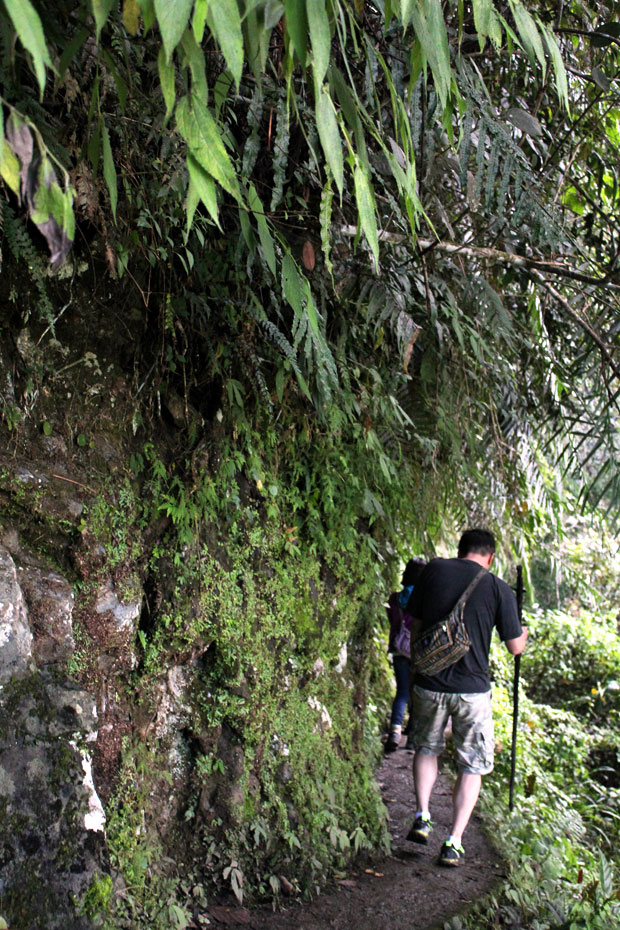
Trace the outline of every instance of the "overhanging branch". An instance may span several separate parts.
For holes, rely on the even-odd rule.
[[[604,285],[611,289],[620,290],[620,286],[610,283],[608,276],[596,277],[578,272],[564,262],[559,262],[536,259],[492,248],[461,244],[444,241],[418,238],[415,243],[422,252],[436,251],[470,258],[502,263],[531,270],[533,269],[578,281],[582,283],[598,286]],[[401,244],[410,238],[404,234],[379,230],[379,241]],[[349,225],[340,227],[340,232],[346,236],[355,236],[358,231],[356,226]]]
[[[536,270],[531,270],[531,276],[561,305],[563,309],[579,327],[583,329],[597,346],[616,377],[620,378],[620,368],[614,361],[611,354],[610,349],[605,343],[597,332],[581,317],[572,308],[566,298],[562,295]]]

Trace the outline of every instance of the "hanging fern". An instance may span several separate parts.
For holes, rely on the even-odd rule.
[[[270,209],[273,213],[282,201],[287,169],[290,137],[290,127],[288,103],[285,93],[281,93],[277,106],[274,112],[276,123],[276,132],[273,144],[273,188]]]
[[[11,253],[16,262],[21,266],[25,264],[37,294],[34,303],[34,309],[41,320],[45,321],[50,326],[53,333],[55,313],[48,293],[47,284],[49,280],[47,273],[47,267],[42,258],[40,253],[35,247],[22,220],[17,218],[10,205],[5,201],[0,201],[2,214],[2,232]],[[24,317],[24,324],[28,319],[31,313],[31,308],[27,308]]]

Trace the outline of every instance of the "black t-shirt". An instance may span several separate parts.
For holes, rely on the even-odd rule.
[[[507,584],[489,572],[478,583],[467,602],[464,613],[464,620],[471,642],[471,648],[462,659],[437,674],[430,676],[416,674],[413,683],[428,690],[452,693],[478,693],[490,690],[488,659],[493,627],[497,627],[501,641],[520,637],[522,630],[518,617],[515,595]],[[444,618],[452,609],[470,582],[480,570],[480,564],[470,559],[438,559],[430,561],[423,571],[414,588],[406,609],[413,617],[421,620],[423,630]]]

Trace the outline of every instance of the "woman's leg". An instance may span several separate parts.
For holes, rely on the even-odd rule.
[[[409,698],[410,661],[407,657],[400,655],[393,655],[393,665],[396,682],[396,695],[393,702],[390,725],[391,730],[395,727],[402,727],[402,722]]]

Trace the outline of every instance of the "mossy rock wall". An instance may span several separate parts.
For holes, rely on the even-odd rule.
[[[10,453],[0,462],[1,542],[21,571],[32,646],[22,686],[32,717],[43,713],[39,698],[51,679],[91,697],[98,716],[70,761],[82,785],[79,751],[92,761],[94,785],[107,822],[87,880],[62,901],[66,927],[73,909],[79,927],[108,920],[110,927],[165,926],[203,911],[214,895],[234,894],[240,901],[292,892],[312,893],[354,853],[386,844],[385,813],[372,775],[378,754],[378,711],[370,697],[386,685],[377,630],[384,590],[367,525],[349,517],[347,547],[327,532],[309,545],[302,540],[299,487],[287,486],[274,470],[229,461],[217,424],[192,440],[168,416],[136,429],[135,410],[127,398],[128,386],[109,359],[80,373],[80,403],[63,378],[18,423],[2,424]],[[14,904],[27,883],[25,874],[14,868],[0,891],[0,913],[14,930],[36,926],[36,912]],[[80,840],[64,827],[57,835],[70,872],[70,839]],[[42,577],[49,579],[44,597],[31,594]],[[65,591],[61,610],[53,592]],[[48,780],[47,791],[63,794]]]

